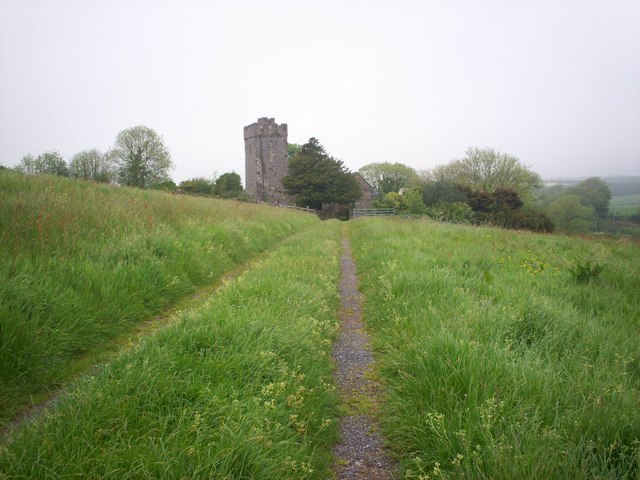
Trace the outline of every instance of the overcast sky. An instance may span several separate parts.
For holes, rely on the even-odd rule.
[[[303,143],[313,136],[353,171],[370,162],[402,162],[422,171],[461,157],[470,146],[492,147],[515,156],[545,178],[640,174],[640,0],[578,0],[358,1],[340,0],[198,1],[0,0],[0,165],[15,166],[24,154],[58,150],[66,159],[86,148],[109,149],[121,129],[144,124],[162,135],[176,165],[171,177],[176,181],[234,170],[244,176],[243,127],[264,116],[289,125],[289,143]]]

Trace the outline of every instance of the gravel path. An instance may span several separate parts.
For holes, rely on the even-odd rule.
[[[352,259],[349,241],[345,239],[343,243],[343,255],[341,261],[342,278],[340,284],[340,291],[342,307],[340,313],[341,327],[338,339],[335,343],[333,355],[337,366],[335,375],[342,402],[348,412],[340,420],[340,440],[334,451],[336,459],[335,473],[337,479],[365,479],[378,480],[394,478],[392,474],[394,465],[386,454],[374,414],[377,406],[377,387],[370,374],[374,360],[371,350],[369,339],[362,322],[360,300],[356,267]]]

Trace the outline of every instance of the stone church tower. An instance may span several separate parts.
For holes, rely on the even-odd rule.
[[[246,190],[249,196],[257,200],[272,203],[289,203],[288,198],[284,191],[282,184],[283,177],[287,174],[288,168],[287,124],[276,124],[274,118],[265,118],[259,118],[257,122],[244,127],[245,155],[245,174]]]

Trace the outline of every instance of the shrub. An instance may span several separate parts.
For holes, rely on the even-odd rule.
[[[543,212],[533,212],[522,210],[520,210],[513,213],[511,220],[512,220],[512,228],[530,230],[536,232],[540,232],[549,233],[554,231],[555,226],[551,219]]]
[[[446,204],[441,204],[435,207],[427,209],[427,215],[435,220],[456,223],[468,223],[473,219],[474,215],[472,210],[466,203],[460,202],[456,202],[454,203]]]

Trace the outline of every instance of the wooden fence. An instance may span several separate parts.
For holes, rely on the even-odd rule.
[[[315,214],[316,212],[315,210],[310,208],[311,207],[300,207],[292,205],[280,204],[271,204],[274,206],[302,211]]]
[[[383,208],[361,209],[357,209],[357,208],[353,210],[353,217],[355,218],[359,217],[372,216],[393,216],[397,213],[394,208]]]

